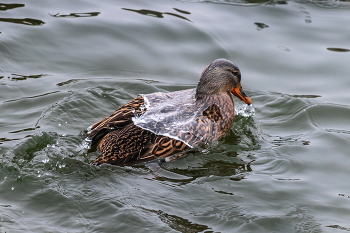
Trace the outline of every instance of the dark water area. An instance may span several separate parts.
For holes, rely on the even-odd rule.
[[[350,78],[350,1],[263,1],[259,0],[165,1],[42,1],[0,2],[0,232],[266,232],[350,232],[350,155],[349,151],[350,131]],[[94,166],[88,163],[98,156],[97,152],[87,154],[82,147],[87,127],[109,114],[138,95],[161,91],[168,92],[194,88],[203,69],[216,58],[226,58],[235,62],[242,71],[242,85],[254,103],[255,115],[249,116],[238,114],[230,132],[215,145],[203,151],[173,162],[160,165],[156,162],[122,167],[106,165]],[[242,104],[235,98],[236,105]]]

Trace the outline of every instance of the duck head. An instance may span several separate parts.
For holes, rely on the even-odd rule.
[[[222,59],[217,59],[204,69],[200,77],[199,82],[197,86],[196,93],[196,101],[204,98],[207,96],[220,94],[230,92],[249,105],[253,103],[251,100],[244,92],[241,85],[241,74],[239,69],[236,64],[226,59],[220,58]]]

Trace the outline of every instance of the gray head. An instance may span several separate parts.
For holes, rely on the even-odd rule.
[[[207,96],[220,94],[230,92],[248,104],[251,104],[251,100],[243,91],[241,85],[241,73],[239,69],[235,63],[226,59],[220,58],[222,59],[217,59],[204,69],[200,77],[196,92],[196,99],[199,100],[204,98]]]

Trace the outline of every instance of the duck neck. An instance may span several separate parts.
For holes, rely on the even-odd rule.
[[[207,85],[198,85],[198,88],[197,86],[195,97],[197,101],[208,98],[209,96],[218,95],[220,91],[219,88],[212,84],[211,84],[209,88]]]

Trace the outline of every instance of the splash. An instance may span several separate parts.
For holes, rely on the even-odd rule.
[[[209,98],[204,101],[198,102],[195,98],[195,88],[186,90],[168,93],[157,93],[142,95],[145,101],[146,112],[140,116],[136,116],[132,119],[135,125],[152,132],[157,135],[163,135],[183,142],[190,147],[196,147],[200,145],[209,145],[220,137],[222,128],[221,124],[203,116],[203,112],[211,106],[215,105],[224,110],[224,105],[229,108],[230,103],[232,107],[231,96],[227,95],[226,94],[216,98]],[[223,122],[229,122],[233,115],[232,110],[229,112],[222,112]]]
[[[235,101],[235,115],[239,115],[245,117],[250,117],[255,115],[255,110],[253,106],[254,105],[250,105],[243,103],[245,102],[239,101]]]
[[[92,143],[92,139],[90,137],[86,137],[84,141],[77,147],[76,151],[80,151],[89,150],[91,147]]]
[[[164,135],[186,143],[188,146],[193,147],[192,143],[181,136],[188,134],[190,130],[186,127],[192,122],[195,121],[197,115],[200,109],[195,106],[194,89],[189,89],[189,90],[170,93],[158,93],[142,95],[145,101],[145,107],[148,110],[142,115],[133,117],[134,124],[142,128],[150,131],[158,135]],[[196,138],[201,137],[201,135],[197,135]]]

